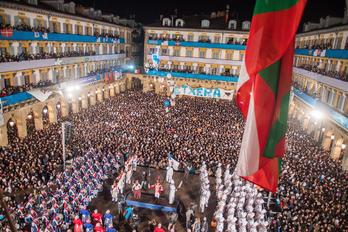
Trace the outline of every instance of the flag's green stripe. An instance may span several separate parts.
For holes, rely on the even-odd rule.
[[[281,63],[279,59],[278,61],[277,61],[266,68],[259,72],[259,74],[265,81],[272,90],[272,91],[275,95],[277,93],[278,83],[280,69],[280,65]]]
[[[269,133],[269,137],[265,148],[264,156],[270,158],[274,157],[275,153],[275,148],[276,146],[279,142],[281,138],[283,138],[286,132],[287,128],[288,107],[289,101],[290,93],[287,93],[287,94],[283,96],[281,101],[280,108],[279,116],[278,118],[271,128]]]
[[[291,7],[301,0],[257,0],[254,10],[254,15],[271,12],[289,9]]]
[[[279,178],[281,173],[282,167],[282,158],[278,158],[278,168],[279,174],[278,172],[279,176]]]

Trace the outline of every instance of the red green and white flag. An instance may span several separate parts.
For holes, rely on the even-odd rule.
[[[241,176],[245,179],[269,191],[276,192],[278,184],[278,180],[281,169],[281,161],[285,151],[285,135],[287,128],[287,120],[292,74],[295,35],[303,13],[307,0],[257,0],[254,11],[249,38],[248,40],[244,64],[241,69],[241,73],[237,87],[236,104],[240,109],[246,121],[244,134],[236,170],[237,174]]]

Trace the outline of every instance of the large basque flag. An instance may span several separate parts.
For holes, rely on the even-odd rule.
[[[277,188],[279,175],[281,170],[281,159],[285,152],[285,135],[287,128],[287,117],[291,83],[295,35],[303,13],[307,0],[257,0],[254,11],[246,52],[244,65],[241,69],[241,73],[237,87],[237,91],[236,102],[246,120],[246,124],[238,162],[236,170],[238,174],[247,180],[269,191],[276,192]]]

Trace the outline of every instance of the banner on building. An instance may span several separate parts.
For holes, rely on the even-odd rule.
[[[187,85],[184,85],[180,86],[175,86],[174,89],[174,95],[186,95],[190,96],[199,97],[213,98],[231,100],[233,99],[234,91],[235,90],[230,91],[218,88],[211,89],[207,88],[199,87],[201,88],[193,88]]]

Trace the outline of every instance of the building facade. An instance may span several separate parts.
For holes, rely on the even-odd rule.
[[[342,164],[344,169],[348,169],[348,157],[345,146],[348,142],[348,103],[346,99],[348,88],[348,35],[347,16],[341,19],[329,17],[320,20],[320,24],[307,23],[303,26],[304,32],[297,35],[294,61],[293,94],[289,117],[302,123],[303,129],[321,144],[324,149],[331,150],[332,158],[343,160]],[[206,87],[211,87],[219,85],[222,89],[235,90],[245,51],[250,25],[249,21],[237,21],[226,17],[228,8],[226,8],[226,12],[213,13],[209,16],[197,16],[185,18],[175,16],[161,17],[159,23],[145,27],[144,56],[144,65],[147,75],[164,78],[169,77],[188,85]],[[314,116],[315,112],[319,112],[320,116]]]
[[[2,1],[0,5],[0,21],[1,25],[0,44],[0,89],[6,89],[17,88],[22,86],[49,83],[55,84],[74,79],[83,77],[100,70],[108,69],[131,62],[131,39],[132,28],[116,24],[111,16],[106,16],[99,14],[91,8],[85,9],[81,6],[77,7],[73,2],[66,4],[62,1],[27,1],[28,4],[14,2]]]
[[[244,56],[250,23],[249,21],[238,22],[225,16],[227,12],[215,12],[208,16],[178,17],[161,17],[160,23],[144,27],[145,34],[144,49],[144,66],[147,74],[152,75],[166,76],[170,72],[172,76],[182,78],[225,82],[234,85],[239,75],[240,69]]]

